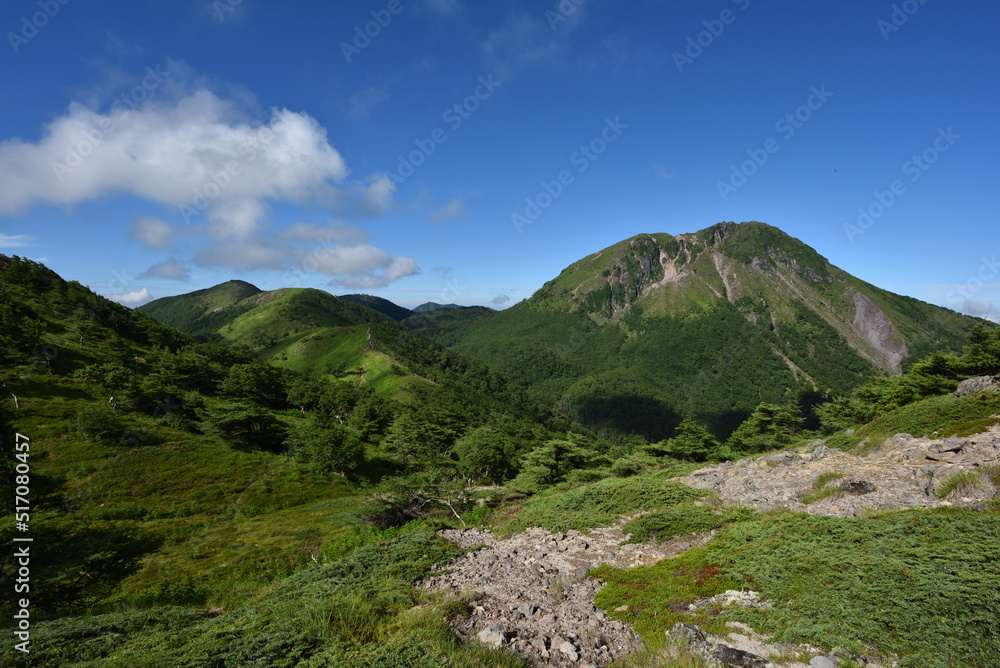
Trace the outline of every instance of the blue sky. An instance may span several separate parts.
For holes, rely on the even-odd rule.
[[[240,278],[265,289],[299,286],[375,294],[409,307],[428,301],[506,307],[528,297],[572,261],[641,232],[690,233],[724,220],[767,222],[808,243],[835,264],[875,285],[980,316],[1000,315],[1000,226],[997,222],[1000,78],[1000,5],[984,2],[945,3],[941,0],[811,2],[550,0],[497,3],[466,0],[382,0],[350,3],[199,0],[86,3],[79,0],[15,0],[0,7],[0,253],[25,255],[128,305]]]

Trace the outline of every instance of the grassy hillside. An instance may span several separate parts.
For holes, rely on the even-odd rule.
[[[418,665],[519,665],[511,657],[458,643],[445,624],[453,609],[422,597],[412,586],[415,578],[457,553],[427,530],[437,512],[429,507],[410,525],[371,523],[373,486],[423,470],[424,464],[389,444],[397,411],[431,436],[421,447],[443,448],[494,418],[490,432],[508,438],[512,447],[528,447],[544,427],[524,421],[529,410],[505,416],[503,380],[438,348],[424,352],[417,337],[381,315],[353,331],[367,344],[410,356],[422,371],[443,360],[449,364],[430,384],[445,385],[466,374],[498,397],[481,406],[465,391],[460,409],[436,392],[416,410],[381,401],[364,387],[331,384],[332,395],[297,374],[261,363],[244,350],[197,343],[141,313],[114,304],[34,263],[0,256],[0,326],[0,369],[5,392],[0,402],[1,478],[13,490],[16,464],[28,469],[31,489],[27,536],[33,538],[31,569],[31,654],[5,651],[0,666],[106,666],[309,665],[364,665],[411,655]],[[255,295],[263,317],[252,325],[235,317],[230,333],[295,337],[296,318],[285,331],[274,312],[320,318],[312,324],[335,329],[344,313],[317,312],[313,294]],[[343,449],[353,442],[362,446],[345,475],[338,474]],[[0,534],[8,544],[15,536],[13,506],[8,506]],[[10,588],[0,599],[4,616],[11,620],[19,598]],[[28,437],[29,450],[14,458],[15,432]],[[16,564],[9,560],[0,566],[4,581],[14,580]],[[461,464],[434,449],[420,455]]]
[[[229,321],[233,316],[230,309],[249,297],[261,293],[260,289],[246,282],[234,280],[211,288],[189,293],[184,300],[170,297],[155,300],[146,304],[138,309],[163,324],[186,333],[197,340],[204,340],[210,337],[222,323]]]

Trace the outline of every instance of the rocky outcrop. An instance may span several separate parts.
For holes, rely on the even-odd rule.
[[[954,396],[961,397],[969,396],[984,391],[1000,391],[1000,376],[979,376],[962,381],[954,393]]]
[[[884,441],[864,456],[842,452],[818,442],[806,448],[773,453],[757,459],[745,459],[698,470],[680,481],[693,487],[715,491],[726,504],[755,506],[763,510],[785,508],[798,512],[852,517],[862,511],[901,508],[931,508],[952,505],[982,509],[998,492],[990,476],[981,476],[978,486],[966,486],[945,498],[938,498],[937,493],[948,478],[959,473],[973,473],[987,465],[1000,465],[1000,429],[964,438],[930,439],[898,434]],[[817,484],[822,473],[830,480],[822,487],[831,493],[810,503],[808,494],[818,491]]]

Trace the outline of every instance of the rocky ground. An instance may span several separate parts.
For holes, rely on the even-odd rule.
[[[424,588],[472,598],[472,615],[456,620],[456,633],[466,640],[507,647],[524,657],[531,666],[605,666],[644,646],[636,631],[594,607],[594,598],[603,583],[584,577],[587,571],[603,563],[622,568],[651,564],[709,542],[711,533],[675,538],[665,543],[625,544],[622,526],[637,516],[623,517],[615,526],[580,532],[553,533],[535,528],[500,539],[477,529],[445,531],[441,535],[463,547],[481,547],[455,560],[423,583]],[[950,505],[981,508],[997,493],[990,475],[980,475],[980,484],[961,486],[944,499],[935,494],[954,473],[987,472],[1000,465],[1000,428],[993,431],[964,438],[930,439],[898,434],[862,456],[830,449],[818,441],[805,448],[703,468],[679,480],[685,484],[714,492],[725,505],[755,506],[762,511],[782,507],[795,511],[850,517],[871,510],[898,508],[929,508]],[[808,646],[774,646],[745,626],[736,625],[728,638],[705,637],[698,629],[672,629],[673,636],[703,656],[710,666],[770,667],[765,657],[779,654],[804,657],[812,668],[836,667],[838,657]],[[751,594],[731,592],[729,604],[767,605]],[[821,487],[831,493],[817,501],[803,496],[817,491],[817,481],[823,473],[828,480]],[[780,665],[795,668],[807,665],[790,659]]]
[[[980,485],[960,488],[946,498],[938,498],[936,492],[949,477],[957,473],[973,473],[986,466],[1000,466],[1000,430],[995,428],[989,432],[962,438],[933,439],[913,437],[907,434],[897,434],[863,456],[830,449],[818,442],[810,452],[792,450],[774,453],[758,459],[746,459],[698,470],[679,481],[694,487],[714,491],[725,504],[754,506],[762,510],[784,507],[794,511],[850,517],[865,511],[898,508],[930,508],[951,505],[980,508],[994,496],[996,490],[988,476],[981,476]],[[803,495],[816,489],[817,480],[822,473],[843,475],[827,483],[826,488],[843,490],[809,504],[802,504]]]
[[[584,577],[588,570],[604,563],[620,568],[651,564],[709,542],[713,532],[675,538],[664,543],[626,544],[621,527],[636,516],[622,518],[615,526],[596,529],[585,535],[575,531],[552,533],[536,528],[498,540],[491,532],[472,529],[441,532],[444,537],[465,548],[481,546],[476,550],[458,558],[422,584],[427,590],[472,596],[472,615],[456,620],[456,633],[463,639],[513,649],[534,666],[605,666],[644,646],[632,627],[613,619],[594,607],[594,597],[604,583]],[[759,657],[788,648],[772,646],[746,626],[736,625],[730,638],[713,640]],[[754,596],[733,592],[728,603],[760,605]],[[798,647],[801,653],[819,652],[816,648]],[[789,662],[786,668],[800,668],[806,664]]]

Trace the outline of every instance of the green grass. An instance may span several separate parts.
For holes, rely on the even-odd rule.
[[[1000,423],[1000,402],[1000,393],[985,392],[967,397],[938,396],[925,399],[890,412],[857,429],[855,434],[849,437],[839,433],[827,439],[827,447],[852,450],[867,436],[872,447],[876,447],[886,439],[897,433],[908,433],[917,437],[928,436],[936,431],[942,437],[957,435],[966,436],[988,430],[993,424]]]
[[[839,645],[860,652],[897,656],[901,667],[933,668],[960,665],[967,668],[986,668],[1000,664],[1000,562],[1000,533],[997,513],[951,510],[898,512],[862,518],[841,518],[777,512],[721,528],[713,544],[652,566],[618,571],[603,567],[594,573],[609,583],[598,595],[598,606],[609,611],[625,603],[630,609],[617,617],[633,622],[651,647],[661,645],[663,632],[675,621],[692,619],[678,612],[700,596],[709,596],[728,588],[750,587],[775,604],[770,610],[736,609],[700,613],[693,620],[711,630],[735,619],[772,634],[777,642],[811,643],[828,649]]]
[[[981,474],[976,471],[954,473],[944,480],[940,484],[935,491],[935,496],[940,499],[946,499],[953,494],[961,495],[970,492],[976,488],[981,484],[982,478]]]
[[[683,505],[644,515],[630,522],[623,527],[623,532],[632,534],[629,543],[641,543],[651,539],[658,541],[664,541],[676,536],[708,531],[720,528],[728,523],[750,519],[753,515],[753,510],[748,508],[724,510],[718,510],[702,506]]]
[[[669,478],[683,475],[698,467],[698,465],[682,466],[623,479],[610,478],[585,486],[563,491],[555,491],[528,501],[515,516],[501,525],[501,531],[518,531],[535,526],[564,531],[572,529],[584,531],[592,528],[611,525],[621,516],[641,510],[650,510],[669,507],[704,497],[706,493],[669,480]]]
[[[31,655],[18,658],[7,652],[0,666],[28,666],[172,668],[207,666],[329,667],[340,666],[436,668],[446,666],[522,666],[521,661],[507,653],[459,643],[448,627],[447,618],[461,608],[446,600],[436,600],[411,585],[432,567],[461,553],[427,529],[412,531],[394,540],[360,548],[327,566],[304,570],[265,590],[253,603],[241,611],[196,610],[174,607],[65,618],[33,625]]]
[[[806,505],[811,504],[834,495],[842,491],[840,486],[827,487],[831,481],[843,479],[845,475],[840,471],[827,471],[822,473],[818,476],[813,489],[806,492],[800,497],[800,502]]]

